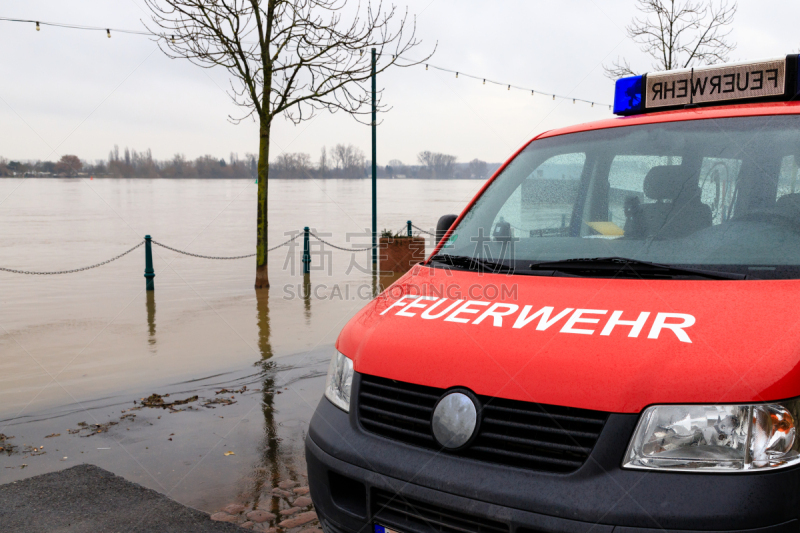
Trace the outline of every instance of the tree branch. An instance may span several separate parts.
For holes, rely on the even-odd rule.
[[[686,68],[699,64],[712,64],[726,61],[736,45],[730,40],[732,23],[738,7],[735,0],[637,0],[636,8],[644,17],[633,19],[626,28],[628,36],[640,46],[640,50],[654,60],[652,70],[659,71]],[[606,76],[615,79],[623,76],[632,75],[634,71],[627,60],[618,58],[608,66],[604,66]]]

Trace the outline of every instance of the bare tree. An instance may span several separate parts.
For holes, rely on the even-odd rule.
[[[336,144],[331,151],[333,163],[337,169],[341,169],[346,167],[349,161],[349,147],[343,144]]]
[[[446,154],[427,151],[419,152],[417,157],[419,162],[428,168],[431,173],[431,178],[444,178],[451,177],[453,173],[454,165],[458,157]]]
[[[323,177],[328,170],[328,164],[327,151],[325,146],[322,146],[319,161],[319,169],[320,172]]]
[[[487,163],[483,161],[476,158],[470,161],[468,168],[469,176],[470,178],[479,179],[483,179],[487,177],[488,168]]]
[[[392,178],[397,174],[403,174],[405,169],[403,164],[401,160],[395,159],[391,159],[385,167],[385,171],[388,176]]]
[[[55,169],[55,173],[71,176],[76,176],[83,166],[81,160],[75,155],[63,155],[56,164]]]
[[[369,3],[364,14],[359,7],[346,6],[346,0],[145,0],[151,10],[160,47],[169,57],[187,59],[204,68],[224,67],[231,76],[230,97],[243,111],[238,117],[229,117],[234,123],[250,117],[259,122],[259,135],[256,288],[268,287],[267,253],[268,247],[268,212],[269,144],[272,120],[277,116],[284,116],[295,123],[311,118],[317,110],[343,111],[357,117],[369,112],[370,95],[368,84],[372,70],[369,49],[376,48],[379,58],[376,72],[382,72],[419,43],[415,38],[415,23],[408,28],[408,16],[398,14],[394,6],[385,11],[380,3],[375,10]],[[404,61],[403,67],[418,63]],[[344,13],[354,13],[347,19]]]
[[[351,144],[346,145],[338,144],[332,150],[332,155],[334,163],[337,169],[341,170],[344,177],[362,177],[366,162],[364,152]]]
[[[272,164],[272,169],[276,177],[298,179],[308,179],[311,166],[311,158],[309,154],[303,153],[281,153]]]
[[[727,61],[730,53],[737,46],[730,40],[731,26],[738,7],[736,1],[720,0],[637,0],[637,9],[644,14],[642,18],[636,17],[626,28],[628,37],[641,46],[640,50],[653,59],[652,70],[659,71],[687,68],[697,65],[708,65]],[[604,66],[606,76],[613,79],[636,74],[627,59],[617,59],[610,67]]]

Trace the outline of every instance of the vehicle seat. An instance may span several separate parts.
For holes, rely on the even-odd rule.
[[[787,194],[778,198],[775,208],[778,213],[788,218],[793,218],[800,219],[800,193],[790,193],[792,194]]]
[[[695,178],[682,167],[677,165],[653,167],[644,178],[643,191],[646,197],[657,202],[641,204],[638,202],[626,201],[626,214],[625,235],[631,238],[643,238],[650,237],[662,239],[680,238],[712,225],[712,213],[710,207],[701,201],[701,190],[697,185]]]

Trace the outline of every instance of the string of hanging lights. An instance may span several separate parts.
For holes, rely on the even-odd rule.
[[[552,97],[552,99],[571,100],[574,105],[579,102],[588,104],[592,107],[607,107],[611,110],[611,105],[584,99],[571,97],[524,87],[497,81],[481,76],[477,76],[424,62],[426,71],[432,68],[439,71],[453,73],[457,79],[461,76],[482,81],[484,86],[488,82],[495,85],[506,86],[508,91],[512,89],[530,92],[531,96],[539,95]],[[107,28],[92,26],[51,22],[45,22],[27,19],[19,19],[4,17],[0,17],[0,21],[35,24],[36,31],[41,31],[41,26],[48,26],[71,29],[94,31],[105,31],[109,39],[113,28]],[[166,37],[144,31],[113,29],[114,32],[126,34],[164,38]],[[169,35],[171,42],[175,43],[175,36]],[[393,56],[391,58],[401,60],[406,58]],[[411,65],[423,64],[414,61]],[[359,55],[363,55],[362,49]]]
[[[549,92],[533,89],[497,81],[481,76],[473,75],[439,66],[429,63],[425,63],[425,70],[433,69],[454,74],[457,79],[461,76],[478,80],[482,80],[482,84],[486,85],[487,82],[491,84],[502,86],[506,86],[508,91],[515,89],[527,92],[532,96],[536,95],[549,96],[554,100],[558,99],[565,100],[572,100],[573,104],[580,102],[588,104],[592,107],[606,107],[610,110],[613,109],[611,105],[589,100],[556,94]]]
[[[19,19],[4,17],[0,17],[0,21],[36,24],[35,25],[36,31],[41,31],[41,26],[47,26],[72,29],[95,31],[105,31],[110,39],[112,31],[120,33],[147,36],[153,36],[153,34],[148,32],[142,31],[119,29],[72,24],[52,22],[46,22],[27,19]]]

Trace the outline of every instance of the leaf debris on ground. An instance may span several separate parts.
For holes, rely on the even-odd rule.
[[[197,395],[181,400],[177,400],[170,402],[164,401],[164,398],[168,398],[170,394],[161,395],[154,393],[149,396],[150,397],[140,399],[143,406],[153,408],[161,408],[175,410],[174,406],[187,404],[198,400],[199,399]]]
[[[240,389],[230,389],[224,388],[220,390],[215,392],[216,395],[223,394],[230,394],[234,393],[241,394],[247,391],[247,386],[245,385]]]
[[[212,406],[215,404],[230,405],[238,402],[227,398],[219,398],[215,398],[206,400],[201,406],[214,409],[215,407]]]
[[[4,452],[9,455],[15,453],[17,447],[9,442],[7,442],[15,436],[7,436],[4,434],[0,433],[0,452]]]
[[[85,422],[81,422],[77,424],[79,427],[75,429],[68,429],[68,433],[72,435],[79,434],[82,430],[88,433],[79,436],[84,437],[89,437],[101,433],[106,433],[113,426],[119,423],[115,421],[111,421],[103,424],[88,424]]]
[[[43,447],[39,447],[27,445],[22,450],[22,454],[27,454],[30,456],[37,456],[46,454]]]

